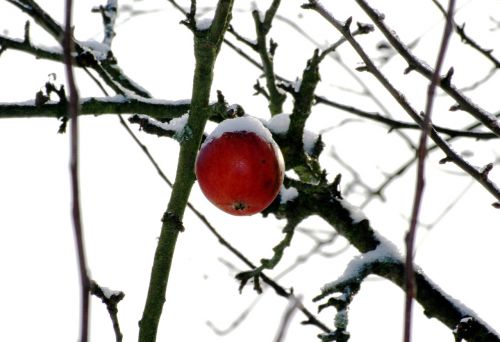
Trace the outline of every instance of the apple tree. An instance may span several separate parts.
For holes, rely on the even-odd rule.
[[[35,120],[55,126],[60,134],[69,137],[70,179],[66,192],[71,194],[71,221],[76,244],[80,301],[80,341],[88,341],[92,298],[105,303],[117,342],[130,330],[119,320],[118,309],[129,293],[107,289],[92,275],[93,263],[86,259],[92,252],[95,240],[85,239],[87,226],[85,186],[81,181],[80,149],[86,148],[78,134],[98,130],[100,115],[116,118],[117,126],[147,159],[138,160],[170,187],[168,201],[156,215],[159,230],[148,260],[141,316],[137,317],[139,342],[156,341],[161,325],[172,318],[168,286],[178,279],[174,252],[182,236],[201,223],[227,254],[223,262],[231,269],[237,284],[229,277],[216,279],[238,293],[260,297],[266,290],[290,303],[279,324],[273,324],[277,341],[283,341],[295,314],[319,341],[355,341],[360,326],[350,324],[350,317],[361,310],[355,303],[374,279],[382,279],[392,292],[404,293],[404,310],[398,311],[402,324],[387,324],[387,328],[403,332],[403,341],[411,341],[413,316],[432,318],[444,326],[451,341],[500,341],[500,334],[479,314],[452,297],[446,290],[448,284],[436,285],[434,266],[449,270],[458,255],[456,275],[471,292],[487,289],[493,311],[498,298],[492,281],[477,279],[472,274],[489,275],[495,271],[467,266],[467,242],[498,257],[493,230],[498,230],[500,199],[498,170],[500,126],[498,106],[498,73],[500,58],[493,49],[499,37],[500,19],[495,16],[500,5],[492,0],[474,3],[462,1],[380,1],[354,0],[340,4],[323,1],[166,1],[153,5],[143,1],[118,1],[53,3],[33,0],[5,0],[0,6],[0,14],[13,13],[0,36],[1,85],[0,126],[10,130],[8,124]],[[264,251],[253,243],[233,242],[228,236],[250,221],[253,229],[279,227],[279,231],[269,235],[259,232]],[[421,256],[422,230],[430,240],[438,227],[448,233],[434,246],[434,253],[418,267],[414,259]],[[160,163],[151,151],[168,139],[168,162]],[[1,137],[0,160],[7,160],[7,150],[22,149]],[[7,169],[15,170],[15,164],[0,164],[1,186],[7,187]],[[99,244],[120,245],[120,239],[100,237]],[[373,316],[385,315],[386,307],[368,308]],[[279,278],[290,273],[297,277],[285,286]],[[140,185],[147,177],[133,175],[129,182]],[[173,182],[161,168],[168,165],[175,173]],[[132,195],[126,200],[139,206],[146,201]],[[231,233],[222,233],[217,226],[231,223]],[[185,300],[200,289],[190,283]],[[224,213],[203,198],[199,187]],[[126,197],[126,183],[115,197]],[[0,188],[6,204],[11,195]],[[233,325],[252,319],[243,315]],[[18,68],[16,79],[7,69]],[[338,241],[344,241],[346,248],[337,249]],[[117,131],[106,133],[112,142]],[[223,333],[211,324],[215,336]],[[43,67],[45,80],[38,83]],[[295,246],[311,246],[307,252]],[[225,127],[214,137],[210,132]],[[120,214],[126,221],[130,210]],[[35,56],[29,63],[24,56]]]

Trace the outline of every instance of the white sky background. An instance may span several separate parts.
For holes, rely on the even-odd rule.
[[[0,120],[0,341],[77,341],[78,335],[79,289],[70,213],[68,135],[57,135],[58,123],[55,119]],[[170,191],[114,116],[81,118],[81,183],[85,234],[90,275],[101,285],[125,292],[126,296],[119,306],[119,318],[126,341],[136,340],[157,236]],[[158,341],[272,341],[288,302],[270,292],[264,295],[241,326],[225,337],[218,336],[205,324],[208,319],[221,329],[227,327],[257,296],[248,286],[240,296],[233,271],[218,260],[222,258],[244,271],[244,266],[218,244],[201,222],[187,209],[185,219],[186,232],[181,234],[176,251]],[[500,331],[497,266],[500,212],[491,208],[493,197],[474,183],[459,203],[431,230],[419,229],[417,262],[440,287],[473,309],[496,330]],[[124,10],[119,18],[112,50],[126,74],[150,91],[156,98],[174,100],[190,98],[194,62],[191,33],[179,23],[183,16],[165,1],[122,1],[118,2],[149,13],[132,17]],[[384,179],[384,172],[391,172],[411,157],[402,140],[382,126],[360,120],[324,136],[326,145],[323,161],[332,178],[340,171],[348,183],[350,174],[328,156],[331,147],[362,174],[363,180],[374,187]],[[350,308],[351,341],[400,341],[402,335],[403,291],[383,279],[365,282]],[[213,208],[194,185],[191,200],[221,232],[254,262],[271,255],[271,248],[280,240],[283,222],[272,219],[231,217]],[[406,43],[423,36],[415,52],[432,65],[442,29],[441,15],[429,1],[378,1],[370,2],[385,14],[388,22]],[[53,71],[63,82],[63,66],[9,50],[0,57],[0,102],[31,100]],[[213,93],[220,88],[230,103],[239,103],[250,114],[267,119],[267,103],[260,97],[254,97],[252,87],[260,72],[223,45],[216,67]],[[374,201],[364,210],[374,228],[401,247],[412,202],[415,172],[413,168],[386,191],[387,202]],[[431,154],[422,221],[432,223],[459,193],[469,186],[470,179],[461,175],[453,165],[437,165],[442,153]],[[352,249],[332,259],[315,258],[279,282],[285,286],[293,286],[311,311],[317,310],[311,298],[319,293],[320,287],[337,277],[357,251]],[[270,36],[279,43],[275,60],[277,72],[292,80],[300,75],[315,46],[277,19]],[[473,2],[459,1],[458,23],[466,19],[468,32],[487,48],[498,41],[499,32],[490,32],[489,14],[500,13],[499,1],[478,0]],[[323,62],[320,94],[370,110],[379,110],[372,102],[339,89],[340,85],[360,89],[356,82],[332,60]],[[455,67],[454,81],[461,87],[487,73],[490,66],[454,38],[446,63]],[[284,1],[281,14],[297,22],[320,44],[336,42],[340,35],[315,13],[300,10],[301,1]],[[416,108],[423,109],[427,82],[416,74],[402,75],[406,65],[396,58],[383,68],[396,86],[405,91]],[[89,12],[98,2],[76,1],[74,15],[77,40],[101,39],[101,16]],[[452,333],[438,321],[425,318],[419,306],[415,306],[414,341],[453,341]],[[175,142],[138,133],[172,181],[178,149]],[[93,298],[91,334],[93,341],[114,341],[111,324],[103,304]],[[453,146],[459,151],[475,148],[471,160],[479,166],[495,161],[500,151],[498,141],[485,143],[465,140]],[[0,31],[21,39],[26,17],[6,2],[0,2]],[[316,106],[307,127],[314,132],[339,123],[350,115],[322,106]],[[453,101],[438,99],[433,120],[459,127],[472,121],[466,114],[446,111]],[[233,26],[247,37],[254,37],[249,1],[236,1]],[[498,110],[498,75],[485,90],[467,94],[491,112]],[[298,233],[275,274],[279,273],[313,245],[309,238]],[[286,341],[314,341],[319,329],[298,324],[304,317],[297,312]],[[397,118],[409,120],[372,78],[359,74]],[[339,20],[354,15],[354,21],[368,22],[357,6],[345,1],[334,11]],[[81,96],[103,96],[87,75],[79,71],[78,82]],[[62,23],[63,2],[38,1],[54,17]],[[32,42],[53,47],[57,44],[32,23]],[[339,50],[345,63],[354,68],[359,61],[347,44]],[[375,33],[361,39],[367,50],[373,52],[381,37]],[[329,229],[321,221],[310,218],[302,227]],[[331,324],[334,312],[331,308],[319,316],[326,324]],[[500,172],[495,168],[489,176],[500,184]],[[361,196],[355,194],[347,199],[356,205],[362,202]],[[340,250],[346,242],[339,240],[329,250]],[[259,8],[266,8],[268,1],[258,1]]]

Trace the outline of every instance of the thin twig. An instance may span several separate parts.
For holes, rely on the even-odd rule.
[[[80,342],[88,342],[89,304],[89,294],[90,284],[87,269],[80,205],[78,166],[78,124],[79,98],[72,67],[72,57],[73,45],[71,19],[72,11],[72,0],[66,0],[65,15],[64,40],[62,40],[65,66],[69,93],[69,97],[68,110],[71,118],[70,129],[70,168],[72,199],[72,218],[76,243],[78,259],[81,291],[81,305]]]
[[[500,61],[492,55],[493,49],[487,49],[482,47],[474,40],[465,33],[465,23],[459,26],[456,21],[452,20],[453,27],[464,43],[470,46],[480,54],[485,57],[494,65],[495,69],[500,69]],[[447,17],[447,13],[443,6],[439,2],[435,0],[431,0],[438,8],[445,18]]]
[[[430,80],[434,76],[434,71],[426,64],[420,61],[407,46],[403,43],[389,26],[385,23],[383,15],[372,7],[364,0],[355,0],[358,4],[372,20],[389,42],[406,61],[409,65],[408,71],[414,70]],[[451,74],[450,76],[441,78],[438,86],[457,102],[459,109],[466,111],[482,123],[498,136],[500,136],[500,123],[493,115],[477,105],[459,91],[451,82]]]
[[[283,342],[285,337],[286,332],[295,312],[300,306],[301,298],[294,297],[290,299],[289,304],[286,310],[283,315],[281,323],[276,337],[275,342]]]
[[[418,124],[393,119],[376,112],[368,112],[352,106],[332,101],[322,96],[315,96],[315,104],[324,104],[350,113],[363,118],[382,123],[388,126],[390,130],[409,129],[421,129]],[[485,132],[473,131],[465,129],[455,129],[433,125],[433,127],[437,132],[445,134],[451,137],[465,137],[484,140],[497,139],[497,135],[491,132]]]
[[[364,81],[342,61],[339,54],[328,53],[328,56],[341,66],[361,87],[362,89],[361,95],[367,96],[368,98],[372,100],[389,119],[391,118],[391,113],[382,102],[373,93]],[[321,44],[308,34],[295,22],[283,16],[277,16],[277,18],[290,26],[306,39],[320,49],[323,45]],[[352,32],[353,36],[360,34],[366,34],[373,31],[373,25],[367,24],[357,23],[358,28]],[[327,49],[323,51],[322,55],[325,55],[325,52],[329,51],[331,52],[336,51],[337,48],[346,41],[344,37],[341,38]],[[406,134],[398,130],[397,133],[408,145],[413,150],[417,149],[416,148],[411,140]],[[316,96],[316,99],[320,98],[322,96]]]
[[[351,106],[335,102],[319,95],[315,95],[315,103],[321,103],[372,120],[384,123],[396,130],[405,129],[420,129],[420,125],[395,120],[390,117],[390,113],[381,102],[373,94],[362,80],[353,73],[351,75],[363,88],[364,93],[371,98],[378,107],[384,112],[385,116],[375,112],[367,112]],[[476,139],[493,139],[498,137],[495,133],[489,132],[485,132],[469,131],[437,126],[433,126],[437,132],[443,133],[452,136],[458,136],[468,137]],[[226,38],[223,42],[257,68],[263,71],[264,67],[257,61],[251,57]],[[239,41],[255,49],[255,44],[239,35],[232,27],[228,32],[232,34]],[[329,50],[338,48],[341,44],[345,42],[345,38],[341,38],[328,49]],[[308,36],[304,34],[296,27],[290,24],[293,27],[319,48],[320,44]],[[350,34],[353,36],[366,33],[362,26]],[[414,148],[410,139],[402,134],[398,133],[413,150]],[[276,79],[286,83],[291,84],[292,82],[276,74]],[[341,66],[348,72],[351,71],[337,57],[334,57]],[[326,54],[324,50],[322,54],[322,58]],[[283,17],[277,17],[284,21]]]
[[[118,303],[124,298],[125,294],[121,291],[112,291],[99,285],[95,281],[91,281],[90,288],[90,293],[101,299],[101,300],[105,305],[111,319],[115,336],[116,342],[121,342],[123,339],[123,335],[121,331],[119,322],[117,314],[118,314]]]
[[[330,13],[317,1],[313,0],[309,0],[309,3],[302,6],[315,10],[321,15],[346,37],[348,41],[361,58],[365,64],[364,68],[374,76],[415,122],[422,127],[423,123],[422,117],[406,98],[386,77],[375,64],[355,38],[351,34],[349,28],[350,20],[343,23],[338,20]],[[471,176],[496,198],[500,202],[500,189],[488,176],[488,174],[483,172],[482,169],[471,164],[464,159],[438,134],[436,130],[432,127],[430,131],[430,136],[434,142],[446,155],[446,161],[452,161],[460,168]],[[382,14],[374,14],[370,12],[370,14],[376,17],[372,20],[382,20],[377,17]],[[494,122],[498,121],[495,115],[488,114]],[[440,79],[440,85],[443,86],[443,80],[448,78]],[[428,70],[432,70],[429,66]],[[355,0],[359,2],[362,0]],[[374,10],[369,7],[370,10]]]
[[[383,191],[398,177],[402,176],[413,164],[416,160],[416,154],[411,159],[407,161],[403,164],[396,170],[390,173],[386,178],[370,195],[375,195],[384,200]],[[481,123],[477,122],[464,128],[464,132],[473,131],[481,126]],[[360,206],[360,208],[364,209],[373,198],[373,196],[369,196]],[[436,145],[431,145],[427,150],[427,154],[432,151],[434,151],[439,147]],[[445,140],[449,143],[459,138],[458,136],[451,136]],[[500,117],[500,116],[497,112],[496,117]]]
[[[268,92],[269,94],[269,108],[271,115],[282,113],[284,103],[286,99],[286,95],[279,90],[276,83],[276,75],[274,69],[274,64],[273,57],[277,44],[271,40],[269,49],[267,43],[267,36],[271,28],[274,16],[280,4],[280,0],[273,0],[273,1],[268,10],[266,11],[264,19],[262,20],[261,15],[258,9],[252,10],[252,15],[254,19],[256,32],[256,42],[255,49],[259,54],[262,64]]]
[[[432,110],[435,97],[435,91],[440,79],[440,72],[448,46],[450,36],[452,32],[452,28],[455,4],[455,0],[450,0],[448,7],[445,26],[441,44],[433,74],[428,88],[425,112],[419,144],[417,152],[417,177],[415,194],[409,231],[406,237],[406,257],[405,270],[406,294],[404,316],[404,342],[411,342],[412,307],[416,289],[413,263],[414,259],[414,248],[418,219],[422,202],[425,185],[425,163],[427,155],[427,141],[431,128],[431,122]]]

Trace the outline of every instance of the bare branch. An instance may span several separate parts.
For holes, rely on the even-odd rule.
[[[411,51],[394,33],[384,22],[384,17],[364,0],[355,0],[358,4],[373,21],[390,43],[407,62],[410,68],[418,72],[431,81],[434,74],[434,70],[424,63],[419,60]],[[469,113],[482,123],[498,136],[500,136],[500,123],[492,114],[481,108],[466,97],[450,82],[446,82],[444,78],[439,81],[439,86],[455,100],[458,104],[460,109]]]
[[[494,65],[495,69],[500,69],[500,60],[494,57],[492,53],[493,49],[486,49],[482,47],[473,39],[465,33],[465,22],[461,25],[457,24],[458,23],[453,19],[453,27],[464,43],[470,46],[479,53],[485,57]],[[447,13],[443,6],[436,0],[430,0],[435,4],[446,19],[447,17]]]
[[[294,297],[289,300],[289,304],[283,315],[282,320],[279,327],[277,335],[275,339],[275,342],[283,342],[285,338],[286,332],[295,312],[299,307],[300,306],[301,298],[299,297]]]
[[[317,2],[317,1],[311,0],[306,7],[316,10],[340,32],[344,35],[351,45],[362,59],[368,71],[376,77],[382,85],[419,126],[423,128],[423,121],[422,117],[411,105],[406,99],[404,95],[393,86],[374,63],[354,37],[350,33],[349,27],[336,19],[329,13]],[[441,138],[434,128],[430,129],[430,137],[434,142],[446,155],[448,159],[452,161],[463,170],[471,176],[487,190],[498,200],[500,200],[500,190],[496,184],[488,178],[482,177],[480,170],[463,159],[459,154],[455,152],[447,142]],[[374,20],[380,20],[379,13],[373,12]],[[496,116],[490,115],[496,123],[497,121]]]
[[[123,72],[117,65],[115,58],[110,50],[103,54],[102,51],[96,51],[94,48],[75,41],[72,36],[73,41],[74,51],[77,55],[72,58],[71,62],[81,67],[94,69],[106,83],[110,87],[118,94],[123,94],[127,92],[131,92],[142,97],[150,97],[149,93],[128,77]],[[63,39],[63,30],[59,24],[33,0],[21,0],[17,1],[11,0],[7,0],[30,16],[43,28],[59,42]],[[47,58],[53,60],[63,60],[62,54],[56,59],[56,54],[52,53],[48,53],[47,49],[31,47],[29,40],[21,44],[12,44],[10,46],[32,54],[41,53],[40,57]]]
[[[266,12],[264,20],[262,20],[259,10],[254,9],[252,13],[254,19],[256,31],[257,39],[255,47],[260,56],[266,80],[266,83],[269,95],[269,109],[272,115],[278,114],[282,112],[282,106],[286,99],[286,95],[279,90],[276,85],[276,77],[274,69],[273,57],[277,44],[271,40],[269,49],[267,45],[267,36],[271,28],[273,18],[279,6],[280,2],[279,0],[274,0],[269,8]]]
[[[72,62],[73,41],[71,20],[72,12],[72,0],[66,0],[65,7],[65,16],[64,37],[62,41],[65,67],[69,92],[69,101],[68,105],[69,115],[71,119],[70,126],[70,169],[72,197],[72,218],[78,258],[79,271],[81,291],[81,316],[80,329],[81,329],[80,342],[88,342],[89,316],[89,308],[90,280],[88,274],[82,224],[81,213],[79,182],[78,155],[78,127],[79,97],[73,73]]]
[[[405,279],[406,295],[404,317],[404,342],[411,342],[412,311],[413,299],[415,297],[416,289],[414,274],[414,247],[416,235],[418,218],[422,201],[425,184],[425,163],[427,155],[427,140],[431,127],[431,119],[436,87],[440,78],[440,72],[448,46],[449,40],[452,30],[452,23],[455,7],[455,0],[450,0],[447,12],[446,21],[442,39],[435,67],[427,93],[427,99],[418,150],[417,151],[417,180],[409,231],[406,237],[406,261],[405,266],[406,274]]]
[[[120,291],[112,291],[107,288],[99,286],[95,281],[91,281],[90,288],[90,293],[95,296],[99,298],[105,304],[111,320],[112,322],[116,342],[121,342],[123,339],[123,335],[120,328],[118,317],[118,303],[124,298],[125,294]]]
[[[396,120],[385,116],[377,112],[368,112],[352,106],[333,101],[322,96],[315,96],[315,104],[324,104],[350,113],[363,118],[382,123],[388,126],[390,130],[399,129],[421,129],[418,124]],[[451,137],[465,137],[483,140],[498,139],[498,136],[490,132],[481,132],[464,129],[464,130],[453,129],[441,126],[433,125],[433,127],[437,132],[445,134]]]

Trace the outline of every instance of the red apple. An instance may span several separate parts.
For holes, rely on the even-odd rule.
[[[272,138],[270,132],[256,119],[249,117],[242,117],[234,119],[228,119],[221,123],[207,139],[200,150],[196,161],[195,172],[201,189],[204,194],[215,206],[232,215],[250,215],[260,212],[272,202],[279,192],[283,181],[284,173],[284,162],[279,148]]]

